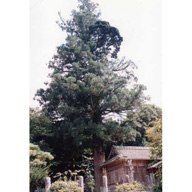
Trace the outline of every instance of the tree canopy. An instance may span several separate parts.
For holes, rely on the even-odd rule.
[[[114,58],[119,50],[122,39],[117,29],[113,27],[107,22],[99,20],[99,16],[96,12],[96,5],[87,0],[80,1],[79,11],[73,11],[71,20],[65,22],[62,18],[60,25],[62,29],[66,31],[68,35],[65,43],[57,48],[57,53],[50,62],[49,67],[54,71],[50,74],[51,82],[46,89],[39,89],[36,95],[45,112],[58,129],[63,131],[63,136],[71,136],[76,145],[81,145],[84,143],[100,146],[109,141],[112,141],[115,134],[111,136],[110,132],[120,132],[121,127],[115,122],[107,121],[107,115],[111,113],[119,114],[136,109],[145,99],[143,94],[144,86],[136,83],[136,79],[133,70],[136,66],[132,61],[125,61],[125,59],[118,59]],[[114,50],[110,53],[113,46]]]

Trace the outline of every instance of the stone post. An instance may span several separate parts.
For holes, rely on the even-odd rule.
[[[150,187],[151,185],[149,175],[145,175],[145,176],[147,187]]]
[[[94,187],[91,186],[91,192],[94,192]]]
[[[79,176],[79,183],[81,188],[81,192],[84,192],[84,185],[83,176]]]
[[[150,174],[150,179],[152,184],[155,184],[155,177],[153,173]]]
[[[108,192],[108,185],[107,176],[103,176],[103,192]]]
[[[45,180],[45,192],[50,192],[51,185],[51,181],[50,177],[46,177]]]
[[[130,181],[129,175],[125,175],[126,182],[129,183]]]

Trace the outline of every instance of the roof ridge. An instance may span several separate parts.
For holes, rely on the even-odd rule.
[[[137,149],[142,150],[149,149],[152,147],[140,146],[114,146],[115,149],[135,149],[133,150]]]

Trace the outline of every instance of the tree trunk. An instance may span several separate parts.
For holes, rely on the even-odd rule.
[[[94,150],[94,163],[95,179],[95,190],[96,192],[100,192],[100,188],[102,185],[102,170],[100,168],[99,164],[100,164],[105,161],[105,153],[101,151],[103,150],[96,148]]]

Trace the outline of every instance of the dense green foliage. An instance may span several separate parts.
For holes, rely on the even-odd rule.
[[[88,149],[84,149],[84,153],[82,155],[82,160],[79,166],[80,168],[84,173],[86,177],[92,180],[93,178],[94,169],[93,158],[93,153],[91,149],[90,148]]]
[[[151,127],[147,129],[146,134],[147,137],[149,141],[146,145],[151,147],[152,158],[155,159],[162,158],[162,118],[159,118],[159,119],[153,122],[151,122]],[[157,169],[156,174],[157,182],[155,186],[153,186],[153,191],[156,192],[161,192],[162,190],[162,165],[161,163],[158,167],[158,171]]]
[[[71,169],[74,165],[78,165],[81,160],[81,152],[83,152],[83,149],[78,149],[78,153],[76,152],[77,150],[70,139],[71,138],[64,140],[58,129],[54,129],[55,127],[46,115],[44,111],[37,109],[30,109],[30,142],[38,145],[42,150],[50,152],[54,155],[55,158],[52,162],[52,166],[51,168],[54,174],[55,174],[61,170],[66,170]],[[75,162],[71,159],[74,159],[79,162]]]
[[[162,116],[162,112],[160,108],[150,104],[144,104],[139,110],[135,111],[128,112],[127,115],[126,119],[122,122],[122,126],[125,126],[131,129],[132,128],[134,137],[135,135],[135,140],[127,143],[125,144],[131,146],[144,146],[148,140],[148,138],[146,135],[146,131],[148,128],[153,126],[153,124],[152,122],[157,120]]]
[[[154,185],[152,189],[153,191],[154,192],[162,192],[162,179],[160,179],[160,180],[155,186]]]
[[[152,147],[152,155],[153,159],[161,158],[162,156],[162,118],[159,119],[153,122],[151,122],[152,127],[148,128],[146,134],[147,138],[148,136],[149,143],[146,145]]]
[[[46,164],[50,163],[48,162],[53,159],[53,157],[50,153],[42,151],[40,149],[38,145],[30,144],[30,191],[32,191],[32,192],[38,187],[40,187],[44,185],[44,180],[46,176],[48,176],[50,169],[49,171],[49,166]]]
[[[147,189],[143,184],[136,181],[134,181],[130,183],[124,183],[120,185],[117,185],[116,190],[116,192],[127,192],[131,191],[129,192],[133,191],[131,192],[135,191],[133,192],[140,191],[146,191]]]
[[[30,108],[30,142],[34,144],[36,144],[43,150],[51,152],[51,150],[48,143],[50,142],[48,141],[52,138],[53,134],[51,128],[52,128],[51,123],[51,122],[47,116],[46,117],[45,113],[37,108],[36,109]]]

